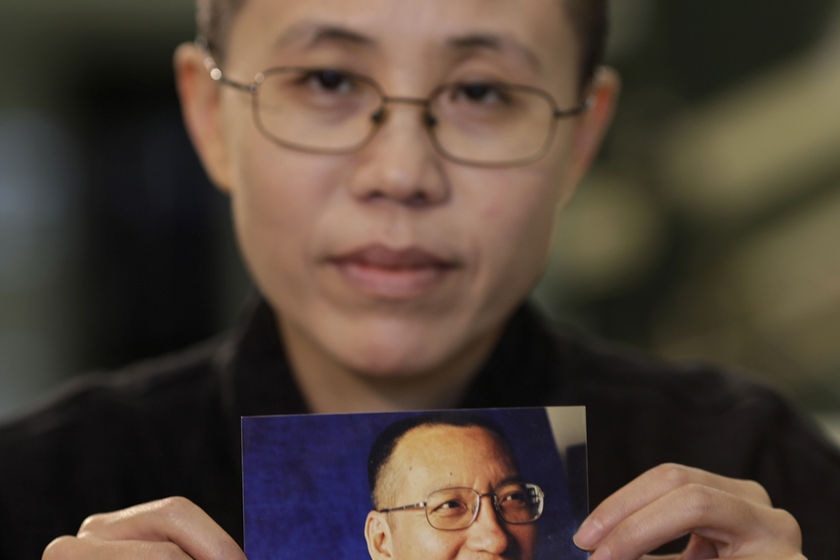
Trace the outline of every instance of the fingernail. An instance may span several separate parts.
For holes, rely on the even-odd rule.
[[[573,538],[575,545],[584,550],[592,550],[599,541],[603,530],[602,524],[596,519],[588,518],[582,524]]]

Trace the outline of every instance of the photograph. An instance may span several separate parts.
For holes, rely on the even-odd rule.
[[[572,537],[587,513],[587,474],[585,409],[581,406],[429,411],[425,412],[271,416],[242,418],[245,552],[250,560],[309,558],[359,559],[416,558],[426,560],[454,557],[461,549],[472,550],[479,541],[487,552],[516,560],[581,559],[588,557],[572,543]]]

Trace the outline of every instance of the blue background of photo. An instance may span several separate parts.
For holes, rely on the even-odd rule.
[[[277,416],[242,418],[245,551],[250,560],[328,558],[332,560],[365,560],[369,558],[363,534],[366,515],[371,507],[367,478],[367,457],[372,442],[385,427],[397,420],[416,413],[383,413],[379,414]],[[555,446],[545,409],[532,409],[496,409],[471,412],[487,417],[499,424],[510,442],[524,478],[540,485],[546,494],[545,510],[541,519],[537,559],[585,559],[587,555],[573,546],[571,539],[585,510],[586,469],[577,464],[567,469],[581,478],[567,483],[566,472]],[[585,459],[578,448],[576,455]]]

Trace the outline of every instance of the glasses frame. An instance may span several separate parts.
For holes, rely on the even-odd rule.
[[[212,80],[218,83],[251,94],[252,116],[257,129],[268,139],[278,145],[291,149],[308,153],[331,155],[349,154],[359,150],[372,139],[387,119],[387,105],[392,104],[408,104],[420,107],[423,111],[424,127],[436,151],[442,156],[449,160],[460,164],[479,167],[512,167],[526,165],[544,157],[550,148],[559,120],[578,116],[588,111],[591,105],[591,97],[587,96],[583,101],[571,108],[561,109],[551,94],[539,88],[527,85],[488,81],[487,85],[499,84],[511,89],[528,92],[539,96],[546,101],[551,110],[549,127],[540,149],[533,154],[526,157],[497,161],[484,161],[461,157],[453,154],[441,146],[435,132],[436,118],[430,111],[431,103],[441,91],[459,84],[458,82],[448,82],[438,85],[425,97],[391,96],[385,94],[381,86],[369,76],[342,70],[342,73],[367,84],[378,94],[380,102],[377,108],[370,116],[372,123],[369,133],[361,140],[350,146],[342,148],[319,148],[300,144],[280,138],[266,129],[259,114],[259,103],[258,99],[260,87],[269,76],[279,73],[309,71],[318,67],[309,67],[289,66],[271,68],[256,74],[250,83],[244,83],[228,78],[216,62],[207,43],[199,38],[195,43],[207,53],[204,63]]]
[[[423,509],[425,514],[426,519],[430,526],[438,530],[447,531],[453,531],[462,530],[467,528],[474,524],[480,512],[482,501],[484,497],[491,497],[494,511],[501,520],[508,524],[515,525],[526,525],[535,523],[541,516],[543,512],[545,503],[545,496],[543,491],[540,486],[534,483],[522,483],[521,485],[529,491],[534,491],[540,500],[538,512],[534,518],[528,521],[519,522],[506,520],[499,504],[498,496],[495,490],[493,491],[482,493],[470,487],[448,487],[435,490],[428,495],[425,501],[395,507],[378,509],[377,512],[382,513],[387,513]],[[477,505],[473,511],[473,515],[468,524],[462,527],[446,528],[436,527],[431,521],[429,517],[429,512],[427,508],[429,498],[434,494],[441,491],[456,490],[469,490],[477,496]]]

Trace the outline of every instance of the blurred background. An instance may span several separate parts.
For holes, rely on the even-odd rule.
[[[614,0],[609,61],[625,78],[618,117],[598,163],[559,223],[555,255],[535,296],[560,321],[667,357],[724,364],[772,383],[833,430],[840,419],[840,0],[707,0],[699,3],[664,0]],[[30,404],[56,384],[85,371],[112,367],[198,341],[229,325],[250,291],[232,241],[226,199],[208,184],[182,128],[172,80],[171,55],[175,45],[194,36],[191,0],[3,0],[0,41],[3,78],[0,87],[0,417]]]

